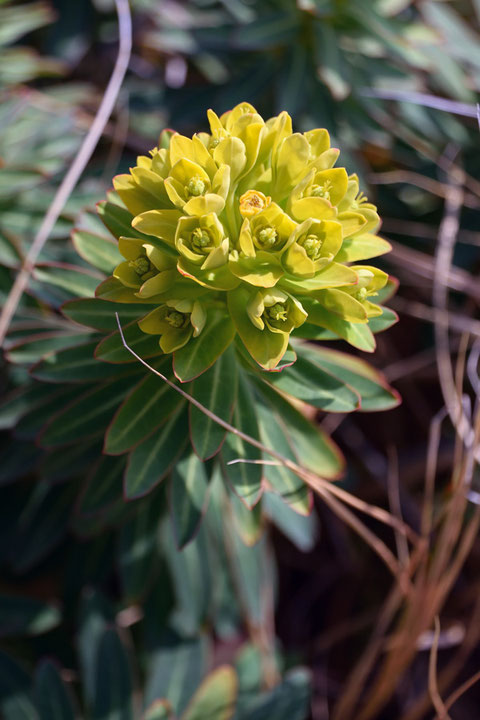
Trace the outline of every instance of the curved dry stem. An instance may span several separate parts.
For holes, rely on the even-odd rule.
[[[0,346],[3,342],[26,287],[39,255],[68,199],[80,178],[95,149],[114,108],[130,60],[132,40],[131,18],[128,0],[115,0],[119,27],[119,49],[115,65],[103,98],[93,122],[86,136],[78,153],[58,189],[28,252],[21,269],[17,275],[0,316]]]

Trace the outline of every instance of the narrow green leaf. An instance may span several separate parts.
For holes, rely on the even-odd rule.
[[[88,298],[86,299],[72,300],[63,304],[61,308],[62,313],[68,318],[81,325],[102,331],[114,331],[118,329],[115,313],[118,313],[122,327],[124,327],[134,320],[138,320],[155,307],[147,305],[141,304],[116,303],[98,298]]]
[[[99,381],[127,375],[137,372],[138,368],[130,366],[112,367],[99,361],[93,354],[98,344],[97,340],[89,343],[47,354],[32,368],[31,373],[33,377],[46,382],[67,383]]]
[[[168,720],[173,718],[173,712],[170,704],[167,700],[163,700],[159,699],[154,701],[147,709],[144,714],[142,720]]]
[[[226,438],[222,450],[222,455],[225,475],[234,490],[249,508],[253,507],[260,497],[262,490],[261,480],[262,476],[262,466],[254,463],[262,457],[261,451],[234,434],[230,432]],[[232,419],[232,426],[257,440],[261,439],[255,409],[255,401],[247,378],[243,374],[239,377],[238,396]],[[237,462],[229,465],[230,461],[240,460],[253,460],[253,463]]]
[[[336,444],[316,425],[312,423],[271,387],[264,383],[258,383],[258,388],[264,399],[276,412],[281,420],[289,438],[289,446],[294,450],[298,463],[327,479],[336,479],[343,473],[345,462]]]
[[[126,652],[114,628],[108,628],[103,634],[99,642],[97,658],[97,669],[92,720],[133,720],[132,692],[133,692],[129,665]]]
[[[35,687],[34,692],[40,720],[75,720],[75,714],[71,699],[57,669],[53,663],[47,660],[40,664],[35,675]]]
[[[209,540],[204,524],[202,524],[196,536],[183,550],[179,551],[176,545],[171,528],[171,523],[167,522],[162,526],[161,545],[166,558],[173,582],[176,601],[172,621],[177,629],[189,636],[198,633],[208,618],[211,608],[213,593],[213,582],[212,571],[209,560],[210,553]],[[165,696],[173,702],[174,710],[179,711],[170,694]],[[152,700],[163,696],[160,692],[150,696]]]
[[[72,240],[78,254],[91,265],[108,275],[110,275],[115,267],[124,260],[118,249],[117,245],[109,239],[84,230],[75,230],[72,234]]]
[[[191,392],[192,396],[206,408],[226,422],[230,422],[237,395],[237,364],[233,347],[229,347],[218,359],[211,369],[199,376],[193,383]],[[190,403],[190,430],[191,440],[196,453],[202,459],[206,459],[215,455],[222,445],[226,432],[221,426]]]
[[[132,448],[148,436],[165,421],[178,406],[182,399],[179,394],[154,374],[149,374],[131,392],[117,411],[106,434],[105,441],[105,453],[114,455],[122,453]],[[169,359],[162,361],[161,367],[164,371]]]
[[[92,335],[87,333],[83,334],[76,332],[61,331],[59,332],[52,331],[28,336],[10,346],[7,351],[6,356],[10,363],[27,364],[32,364],[41,360],[46,353],[77,346],[90,340]]]
[[[151,500],[144,501],[140,504],[135,513],[123,526],[120,533],[118,552],[120,574],[125,595],[128,600],[137,600],[144,595],[155,576],[155,568],[158,555],[157,550],[158,541],[157,532],[164,505],[163,494],[158,495]]]
[[[0,637],[24,635],[38,635],[47,632],[58,625],[62,619],[59,609],[53,605],[28,597],[0,595]]]
[[[96,685],[101,672],[98,662],[100,657],[98,652],[100,641],[109,623],[113,622],[113,611],[100,593],[88,589],[82,598],[80,609],[80,630],[78,638],[78,648],[80,665],[82,673],[82,686],[84,691],[86,702],[89,707],[93,704]]]
[[[101,456],[92,468],[87,478],[86,484],[77,504],[77,513],[86,516],[95,514],[103,511],[115,504],[119,499],[122,500],[122,475],[125,467],[126,457],[117,457]]]
[[[263,720],[270,718],[277,720],[304,720],[308,717],[311,691],[311,675],[306,669],[298,668],[288,672],[282,683],[272,690],[254,699],[247,704],[239,720]]]
[[[170,492],[170,503],[172,523],[177,544],[180,550],[194,537],[206,508],[209,484],[206,471],[203,463],[191,449],[174,467],[171,479]]]
[[[235,328],[227,312],[214,309],[208,311],[206,324],[199,336],[190,340],[187,345],[174,353],[173,365],[175,374],[180,381],[185,382],[192,380],[210,368],[217,359],[230,345],[235,335]]]
[[[306,354],[309,359],[338,377],[351,386],[361,397],[361,411],[369,411],[386,410],[396,407],[400,402],[400,395],[389,386],[383,375],[363,360],[340,352],[318,347],[312,348],[302,346],[301,352]]]
[[[164,478],[175,460],[183,450],[188,432],[188,414],[183,400],[177,411],[171,414],[167,421],[135,448],[130,454],[124,481],[124,488],[126,499],[135,499],[148,493]]]
[[[303,300],[305,309],[308,313],[308,325],[313,324],[329,330],[355,347],[366,352],[373,352],[376,346],[376,342],[371,330],[367,324],[347,322],[335,314],[330,312],[317,301],[309,299]],[[308,326],[302,330],[303,325],[294,333],[301,338],[304,332],[309,330]],[[305,337],[312,337],[308,333]]]
[[[264,520],[262,508],[262,498],[252,509],[248,508],[232,490],[227,485],[226,490],[232,514],[232,519],[237,532],[246,546],[252,546],[259,540],[264,530]]]
[[[266,464],[263,469],[264,476],[273,491],[280,494],[285,502],[302,515],[306,515],[310,512],[312,499],[308,488],[300,477],[280,463],[275,465]],[[257,403],[256,409],[260,427],[262,441],[267,447],[278,451],[287,459],[298,462],[290,443],[282,418],[272,412],[270,408],[261,403]],[[275,462],[274,458],[268,457],[269,462]]]
[[[118,239],[123,236],[129,237],[140,238],[174,257],[178,256],[176,250],[169,245],[158,238],[144,234],[133,228],[131,224],[133,217],[127,209],[111,202],[101,202],[97,204],[97,211],[102,221],[111,233]]]
[[[234,715],[237,693],[237,679],[235,671],[230,666],[221,666],[209,675],[198,689],[195,694],[183,715],[182,720],[224,720],[230,720]]]
[[[144,359],[162,354],[158,342],[158,337],[153,335],[146,334],[141,331],[136,321],[122,327],[125,340],[128,346]],[[98,345],[95,352],[95,357],[107,363],[122,363],[139,362],[132,355],[123,345],[119,331],[117,330],[102,340]]]
[[[350,387],[329,372],[320,368],[299,355],[293,366],[287,367],[279,373],[259,373],[263,380],[276,388],[325,411],[334,412],[351,412],[359,408],[359,398],[357,393]]]
[[[34,277],[38,281],[52,285],[66,291],[73,296],[84,297],[93,297],[97,286],[104,277],[102,274],[88,270],[64,264],[56,263],[44,264],[35,266]]]
[[[52,8],[43,1],[29,3],[28,6],[15,6],[3,8],[1,17],[2,21],[0,28],[0,45],[8,45],[12,44],[22,36],[54,21],[55,19]]]
[[[37,720],[38,716],[32,703],[30,693],[31,683],[30,678],[24,670],[6,654],[0,651],[0,713],[3,720]]]
[[[18,422],[29,410],[34,409],[40,405],[45,401],[49,400],[51,395],[51,388],[45,385],[36,383],[22,386],[16,389],[12,392],[4,396],[0,405],[0,430],[12,429]]]
[[[72,403],[54,417],[45,429],[41,438],[41,444],[45,447],[51,447],[71,442],[76,442],[80,439],[91,437],[103,431],[111,419],[115,408],[121,401],[131,385],[130,379],[122,379],[112,383],[104,384],[90,391]]]
[[[18,535],[12,543],[11,552],[16,572],[23,573],[35,566],[37,562],[48,554],[63,538],[67,529],[70,513],[76,491],[76,484],[72,482],[63,486],[59,486],[52,490],[43,484],[37,484],[38,491],[31,496],[18,522]]]
[[[376,334],[384,331],[388,329],[398,322],[398,316],[396,312],[388,308],[383,307],[381,316],[370,318],[368,325],[372,333]]]
[[[318,518],[313,510],[309,515],[302,515],[294,511],[284,500],[274,493],[266,492],[263,499],[263,503],[266,513],[281,532],[302,552],[308,552],[312,550],[316,542],[318,531]]]
[[[150,705],[156,698],[163,698],[167,699],[176,713],[180,714],[184,709],[202,678],[207,658],[207,648],[205,640],[202,636],[190,638],[182,636],[172,630],[167,630],[159,640],[159,643],[153,652],[149,663],[145,693],[146,703]]]

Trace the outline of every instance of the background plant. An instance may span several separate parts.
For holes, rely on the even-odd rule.
[[[364,499],[385,505],[386,446],[393,441],[400,452],[401,506],[407,521],[418,530],[422,467],[430,419],[443,402],[438,390],[431,339],[423,323],[434,317],[428,307],[435,270],[429,251],[452,180],[451,143],[463,149],[466,172],[460,242],[449,281],[455,291],[452,328],[478,333],[472,314],[479,295],[471,275],[477,264],[475,224],[477,201],[478,131],[473,122],[418,105],[367,97],[385,88],[435,93],[466,102],[473,101],[477,85],[474,6],[446,3],[356,5],[199,4],[155,6],[134,4],[134,56],[115,119],[106,129],[105,139],[55,229],[9,337],[3,388],[15,399],[3,405],[2,426],[17,428],[3,438],[2,538],[5,601],[2,616],[11,637],[4,639],[6,688],[2,687],[5,714],[16,697],[25,709],[34,665],[47,655],[56,657],[67,685],[86,706],[110,684],[92,690],[63,634],[83,628],[78,598],[94,585],[108,598],[92,616],[115,624],[134,667],[135,713],[140,706],[138,687],[145,693],[157,658],[188,657],[198,670],[179,699],[178,687],[156,686],[180,713],[211,665],[194,654],[198,642],[215,649],[214,664],[233,663],[237,645],[249,636],[258,661],[251,685],[249,715],[257,702],[259,716],[280,717],[289,695],[301,718],[307,715],[287,676],[283,689],[262,696],[260,684],[275,682],[277,673],[301,660],[313,667],[313,717],[322,717],[327,682],[330,706],[344,693],[347,674],[365,642],[390,581],[372,555],[320,505],[321,541],[316,543],[317,514],[306,519],[279,503],[267,512],[290,539],[269,528],[269,538],[248,549],[237,537],[257,538],[262,520],[244,510],[213,475],[209,508],[200,532],[180,555],[169,542],[168,509],[161,485],[144,499],[125,504],[121,497],[122,456],[97,461],[107,417],[135,376],[134,364],[74,363],[81,376],[73,376],[67,348],[95,345],[107,328],[86,332],[56,312],[63,302],[89,295],[117,261],[113,244],[88,208],[103,194],[113,174],[132,165],[136,154],[155,144],[159,127],[168,125],[187,133],[200,128],[206,106],[224,110],[246,97],[268,116],[285,108],[296,114],[298,129],[327,126],[336,144],[353,154],[347,165],[380,186],[377,200],[386,219],[384,228],[398,239],[383,266],[402,277],[402,294],[391,302],[403,313],[403,322],[379,340],[376,360],[405,396],[403,409],[379,417],[330,415],[323,423],[350,458],[346,487]],[[77,82],[91,79],[93,66],[101,93],[115,55],[115,27],[109,3],[64,8],[57,3],[58,24],[27,38],[28,44],[56,60],[41,64],[42,72],[63,72],[63,79],[45,78],[26,88],[29,73],[4,83],[2,103],[8,122],[2,123],[1,218],[2,283],[5,294],[70,156],[75,152],[99,101],[95,87]],[[116,396],[108,410],[85,423],[92,434],[65,452],[38,448],[34,439],[49,417],[106,384],[101,371],[118,373]],[[451,689],[462,666],[465,676],[475,671],[474,584],[469,564],[446,606],[441,626],[468,633],[468,641],[439,654]],[[420,676],[420,689],[427,690],[425,653],[416,653],[414,637],[428,649],[427,620],[408,637],[411,655],[400,669],[404,689]],[[406,691],[392,696],[393,688],[380,682],[379,698],[392,698],[384,716],[407,714]],[[452,457],[451,434],[446,431],[440,447],[438,479],[440,490]],[[164,516],[159,553],[148,525],[150,513]],[[271,574],[278,576],[276,631],[272,630]],[[156,577],[161,588],[174,587],[167,611],[155,612],[168,593],[155,598]],[[38,671],[36,685],[52,687],[54,672],[49,666]],[[114,634],[109,630],[95,652],[116,650]],[[452,500],[447,488],[436,496],[439,517]],[[461,718],[476,700],[473,689],[457,705]],[[339,471],[339,455],[326,440],[322,452]],[[39,4],[36,11],[16,17],[52,19],[51,11]],[[9,600],[12,594],[42,601],[33,607]],[[150,624],[161,616],[171,627],[154,632]],[[88,268],[95,248],[102,248],[95,272]],[[306,698],[307,675],[298,674],[299,692]],[[390,545],[390,538],[373,522],[371,528]],[[73,224],[78,227],[73,246],[66,241]],[[341,71],[326,56],[333,46]],[[266,492],[265,505],[274,505],[278,496]],[[450,172],[450,179],[438,174],[437,165]],[[213,559],[224,546],[229,557]],[[51,600],[63,598],[60,614]],[[112,482],[97,483],[98,473]],[[198,561],[208,553],[210,566]],[[380,703],[370,715],[380,717]],[[282,649],[274,650],[276,633]]]

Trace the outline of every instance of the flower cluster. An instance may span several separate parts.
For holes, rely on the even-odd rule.
[[[119,238],[119,251],[125,259],[113,273],[122,288],[122,299],[157,305],[138,323],[143,332],[158,335],[161,351],[171,353],[200,338],[214,315],[228,316],[250,355],[265,369],[275,369],[286,351],[291,333],[301,334],[301,325],[331,328],[330,318],[349,323],[364,323],[383,312],[372,300],[387,281],[386,274],[371,266],[350,264],[388,251],[389,244],[374,234],[380,224],[376,209],[359,191],[358,177],[335,165],[340,151],[331,147],[328,131],[319,129],[294,134],[290,117],[285,111],[265,122],[249,103],[242,103],[220,117],[208,110],[211,133],[199,133],[190,138],[172,133],[167,147],[156,148],[147,156],[139,157],[135,167],[114,179],[114,188],[132,216],[132,236]]]

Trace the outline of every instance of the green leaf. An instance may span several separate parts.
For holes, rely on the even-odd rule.
[[[154,374],[148,374],[131,392],[117,411],[107,431],[105,438],[105,453],[114,455],[122,453],[132,448],[148,436],[165,421],[178,406],[182,400],[181,395]],[[169,359],[162,361],[160,368],[165,371]]]
[[[259,383],[258,388],[265,400],[274,408],[283,422],[287,434],[290,439],[289,444],[294,450],[298,463],[325,478],[332,479],[338,478],[344,471],[344,459],[336,445],[317,425],[312,423],[271,387],[264,383]]]
[[[54,21],[55,19],[52,9],[47,3],[41,1],[22,5],[3,8],[1,11],[0,38],[0,45],[8,45],[12,44],[21,37],[37,29]]]
[[[263,469],[263,475],[273,491],[280,494],[285,502],[302,515],[306,515],[310,512],[312,500],[310,491],[301,478],[279,462],[275,465],[266,464]],[[297,463],[297,459],[290,444],[283,422],[279,416],[272,414],[271,409],[258,402],[256,407],[257,415],[259,421],[262,441],[267,447],[276,450],[288,459]],[[269,463],[275,462],[275,458],[268,456]]]
[[[88,706],[93,705],[96,684],[101,673],[99,665],[99,655],[98,651],[100,642],[107,627],[113,620],[113,612],[101,594],[88,589],[82,598],[80,609],[80,630],[77,643],[85,697]]]
[[[179,551],[174,540],[170,521],[162,526],[161,546],[167,560],[169,569],[172,577],[176,599],[175,610],[172,616],[172,621],[178,630],[188,635],[198,633],[206,621],[211,611],[213,593],[211,564],[209,560],[210,554],[209,539],[203,522],[196,536],[183,550]],[[151,696],[152,700],[156,697],[162,697],[163,693],[159,692]],[[179,710],[168,693],[166,697],[171,700],[175,710]]]
[[[115,408],[121,401],[132,383],[129,379],[122,379],[112,383],[104,384],[84,394],[80,399],[73,402],[55,416],[47,426],[41,437],[41,444],[45,447],[57,446],[65,443],[76,442],[81,438],[89,438],[103,431],[111,419]]]
[[[56,667],[52,662],[47,660],[41,663],[36,671],[35,680],[35,693],[36,703],[39,713],[40,720],[75,720],[75,714],[69,694],[64,684]]]
[[[117,245],[109,239],[93,233],[83,230],[74,230],[72,234],[72,240],[76,250],[81,257],[89,264],[108,275],[110,275],[115,267],[124,260],[118,249]]]
[[[0,651],[0,708],[2,720],[36,720],[38,716],[31,702],[30,690],[31,684],[30,678],[22,668],[7,655]]]
[[[99,381],[127,375],[138,372],[138,368],[130,366],[112,367],[99,361],[93,354],[99,342],[95,341],[86,344],[47,354],[32,368],[31,373],[33,377],[46,382],[65,383]]]
[[[206,508],[209,484],[207,474],[203,463],[191,449],[174,467],[171,479],[170,494],[171,517],[177,544],[180,550],[193,538],[197,531]]]
[[[224,491],[228,494],[228,498],[227,502],[229,503],[232,515],[232,519],[236,530],[245,545],[252,546],[260,539],[264,530],[264,518],[262,508],[262,501],[260,501],[251,509],[245,506],[242,500],[227,486],[222,483],[225,488]]]
[[[327,371],[321,369],[307,360],[299,356],[294,364],[278,373],[259,373],[262,380],[270,384],[277,389],[323,410],[330,412],[351,412],[359,408],[359,398],[357,393],[346,384]]]
[[[235,580],[236,594],[249,621],[252,625],[262,627],[267,620],[265,605],[262,599],[266,592],[271,592],[275,584],[275,568],[272,557],[268,550],[267,538],[263,536],[254,546],[246,546],[236,531],[226,526],[224,532],[228,535],[229,542],[228,547],[230,562],[235,571]]]
[[[140,329],[136,321],[122,327],[125,340],[128,346],[144,359],[162,354],[158,342],[158,336],[150,335],[143,333]],[[95,357],[107,363],[125,363],[138,362],[128,350],[124,347],[119,331],[117,330],[102,340],[98,345],[95,352]]]
[[[128,601],[137,600],[145,594],[155,576],[155,566],[158,555],[157,548],[157,530],[162,512],[164,503],[162,494],[155,496],[153,502],[149,500],[141,503],[134,515],[124,524],[120,532],[118,553],[120,572],[124,593]]]
[[[239,336],[250,354],[258,364],[267,369],[275,367],[284,355],[288,345],[288,334],[272,332],[267,328],[260,330],[253,325],[245,309],[252,295],[244,285],[240,287],[228,293],[227,301],[229,310]]]
[[[206,408],[226,422],[230,422],[237,395],[237,368],[236,359],[233,347],[229,347],[218,359],[211,369],[199,376],[193,383],[191,391],[192,396]],[[189,407],[190,417],[190,433],[192,444],[198,456],[202,459],[206,459],[215,455],[221,447],[227,431],[191,403]]]
[[[383,239],[371,233],[366,233],[344,239],[340,250],[334,259],[339,263],[350,262],[354,262],[372,258],[387,253],[392,249],[390,243]]]
[[[266,492],[263,499],[263,503],[266,513],[281,532],[301,551],[305,553],[311,551],[315,545],[318,533],[318,518],[313,510],[308,516],[301,515],[293,510],[284,500],[274,493]]]
[[[353,388],[361,397],[361,411],[369,411],[386,410],[396,407],[400,402],[400,398],[397,392],[389,386],[383,375],[361,359],[336,351],[319,348],[308,348],[303,345],[299,352],[307,355],[311,361],[330,372]]]
[[[235,671],[230,666],[221,666],[209,675],[198,689],[195,694],[183,715],[182,720],[224,720],[230,720],[234,714],[237,692],[237,679]]]
[[[175,460],[183,450],[188,435],[188,414],[183,401],[178,410],[174,412],[167,421],[133,450],[130,455],[124,481],[125,499],[135,499],[148,493],[165,477]]]
[[[168,720],[173,718],[173,712],[170,703],[166,700],[159,700],[154,701],[146,710],[143,716],[142,720]]]
[[[46,332],[39,334],[28,336],[20,341],[13,344],[8,347],[6,354],[7,359],[12,363],[26,364],[39,362],[46,353],[71,347],[74,347],[91,339],[91,335],[87,334],[81,334],[77,332],[59,331],[61,332]]]
[[[129,211],[119,205],[109,202],[101,202],[97,204],[97,211],[102,221],[111,233],[118,239],[123,236],[134,238],[140,238],[174,257],[178,257],[176,250],[160,239],[140,232],[131,226],[133,217]]]
[[[245,502],[248,507],[252,508],[261,496],[262,488],[261,482],[262,474],[262,465],[240,462],[233,464],[228,464],[231,460],[243,459],[257,461],[261,459],[262,455],[260,450],[233,433],[229,433],[226,438],[222,450],[222,458],[224,462],[224,471],[226,478],[240,498]],[[242,374],[239,378],[237,402],[232,417],[232,426],[247,434],[256,440],[260,440],[259,428],[255,410],[255,401],[248,380]]]
[[[68,318],[81,325],[102,331],[114,331],[118,329],[115,313],[118,313],[122,327],[127,326],[131,322],[140,318],[156,307],[142,304],[115,303],[97,298],[88,298],[68,301],[62,305],[61,312]]]
[[[126,459],[123,457],[117,457],[101,456],[95,464],[90,472],[84,489],[79,499],[77,506],[77,513],[86,516],[101,512],[115,504],[119,499],[122,500],[122,476],[125,466]]]
[[[97,670],[95,685],[95,691],[92,720],[133,720],[132,692],[133,692],[129,665],[125,650],[115,629],[107,629],[100,638],[96,662]]]
[[[22,573],[32,568],[37,562],[48,554],[62,539],[66,532],[69,520],[70,510],[73,504],[76,488],[75,483],[69,483],[64,486],[56,486],[54,490],[50,490],[46,484],[38,484],[23,511],[18,523],[18,536],[12,543],[13,560],[16,572]]]
[[[240,27],[232,39],[233,46],[242,50],[258,50],[262,51],[280,46],[289,46],[294,40],[295,35],[298,30],[298,16],[292,12],[281,12],[277,11],[263,14],[260,18],[256,18],[254,22]]]
[[[205,640],[202,636],[195,638],[183,637],[172,630],[166,630],[151,656],[149,663],[145,693],[146,703],[149,704],[158,698],[166,698],[178,715],[183,711],[202,678],[207,658],[207,648]]]
[[[42,404],[42,403],[51,399],[51,387],[37,383],[21,386],[11,393],[5,396],[0,404],[0,430],[12,429],[27,412],[34,409]]]
[[[182,348],[174,352],[173,366],[175,374],[181,382],[187,382],[197,377],[210,368],[213,364],[232,342],[235,335],[235,328],[227,312],[210,307],[207,311],[207,320],[204,328],[198,337],[192,339]]]
[[[36,265],[34,272],[34,278],[40,282],[52,285],[66,291],[71,295],[81,297],[93,297],[97,286],[103,278],[103,276],[90,270],[78,268],[65,264],[55,263]]]
[[[57,626],[61,620],[61,615],[59,609],[53,605],[28,597],[13,596],[1,594],[0,599],[0,637],[23,635],[38,635],[47,632]]]
[[[282,683],[271,691],[260,696],[248,703],[238,720],[263,720],[270,718],[277,720],[304,720],[308,717],[311,692],[311,675],[306,669],[298,668],[288,672]]]
[[[76,477],[82,476],[87,473],[93,462],[95,462],[101,452],[101,443],[97,440],[94,441],[80,442],[70,447],[68,453],[62,453],[55,449],[51,450],[44,454],[38,468],[39,475],[42,479],[46,480],[49,485]]]
[[[302,337],[305,332],[307,337],[313,337],[309,333],[311,324],[317,325],[333,332],[340,338],[345,340],[354,347],[367,352],[373,352],[376,346],[375,339],[368,325],[369,324],[353,323],[345,321],[335,314],[330,312],[317,301],[310,299],[301,298],[308,315],[309,322],[299,328],[295,333],[298,336]]]
[[[372,333],[376,334],[384,331],[388,329],[398,322],[399,318],[396,312],[388,308],[382,307],[382,316],[374,317],[370,319],[368,324],[370,329]]]

